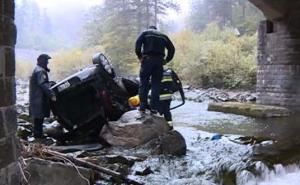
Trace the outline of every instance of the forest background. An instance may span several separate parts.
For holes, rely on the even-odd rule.
[[[124,76],[138,76],[139,62],[134,52],[135,41],[139,34],[150,25],[155,25],[169,36],[175,45],[176,51],[174,59],[166,66],[174,69],[186,85],[205,88],[212,87],[234,89],[255,89],[256,77],[256,62],[257,24],[265,18],[259,10],[246,0],[189,0],[189,8],[186,16],[180,26],[173,21],[169,21],[170,12],[177,13],[182,11],[182,2],[174,0],[104,0],[101,4],[90,7],[85,11],[84,19],[80,19],[80,28],[73,35],[63,30],[72,31],[73,24],[64,23],[65,28],[61,29],[52,23],[46,9],[41,9],[35,0],[22,0],[17,4],[16,13],[16,22],[18,29],[18,41],[17,48],[21,51],[35,50],[51,52],[52,60],[50,66],[52,80],[59,80],[91,64],[91,58],[94,53],[101,52],[108,56],[117,73]],[[21,57],[17,57],[17,78],[28,80],[36,61],[27,61]]]

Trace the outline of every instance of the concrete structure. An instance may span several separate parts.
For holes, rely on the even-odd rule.
[[[260,23],[258,38],[258,63],[257,80],[258,104],[277,105],[288,107],[300,111],[300,23],[299,19],[300,15],[300,0],[249,0],[263,12],[268,20]]]
[[[15,95],[15,61],[14,48],[16,41],[16,28],[14,22],[14,0],[0,0],[0,185],[20,185],[20,178],[19,167],[17,161],[17,148],[18,144],[15,136],[16,130],[16,117],[15,106],[14,106],[16,98]]]

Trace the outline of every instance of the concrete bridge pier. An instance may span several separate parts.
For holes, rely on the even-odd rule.
[[[16,99],[15,92],[15,56],[14,48],[16,41],[16,28],[14,22],[14,0],[0,0],[0,185],[19,185],[21,181],[21,177],[19,167],[17,162],[18,158],[17,149],[18,146],[15,134],[16,134],[16,120],[15,103]]]
[[[268,20],[260,23],[258,31],[258,59],[257,82],[257,92],[259,93],[257,102],[260,104],[273,105],[277,105],[287,107],[300,112],[300,23],[299,19],[300,15],[300,1],[296,0],[291,0],[287,1],[283,0],[249,0],[262,10]]]

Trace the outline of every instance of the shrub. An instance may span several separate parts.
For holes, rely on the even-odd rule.
[[[238,37],[234,35],[233,29],[229,28],[225,28],[224,30],[220,30],[216,24],[210,24],[202,33],[196,33],[186,30],[174,35],[172,39],[176,47],[176,54],[173,63],[169,63],[179,74],[183,79],[188,84],[200,87],[236,88],[250,88],[254,86],[256,82],[256,59],[255,55],[256,47],[256,35]]]
[[[82,49],[78,48],[70,50],[64,51],[60,51],[54,54],[51,60],[50,65],[51,73],[50,73],[52,81],[53,80],[61,80],[74,73],[84,68],[92,65],[92,57],[95,53],[103,51],[103,49],[99,46],[97,47]]]
[[[33,64],[27,61],[17,60],[16,61],[16,78],[18,79],[27,80],[25,81],[29,80],[30,77],[34,66],[33,65]]]

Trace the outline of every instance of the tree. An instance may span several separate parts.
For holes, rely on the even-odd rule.
[[[110,58],[116,70],[120,73],[125,73],[136,72],[137,66],[136,57],[134,53],[134,46],[136,38],[139,34],[151,24],[152,26],[163,20],[159,17],[167,13],[168,8],[175,8],[178,6],[171,0],[166,1],[160,0],[113,0],[115,1],[106,0],[102,6],[93,7],[87,21],[87,23],[84,28],[84,41],[85,45],[89,46],[102,45]]]
[[[212,22],[217,22],[221,28],[228,26],[238,28],[241,32],[253,34],[255,31],[257,26],[256,26],[259,21],[263,19],[263,15],[259,10],[246,0],[193,0],[192,5],[191,15],[188,19],[189,25],[193,30],[198,31],[202,31],[206,26],[208,24]]]
[[[50,19],[45,9],[42,13],[36,1],[30,0],[23,0],[16,4],[16,13],[15,17],[18,30],[18,36],[17,47],[21,48],[32,49],[43,49],[50,50],[58,46],[58,42],[54,39],[52,25]]]

